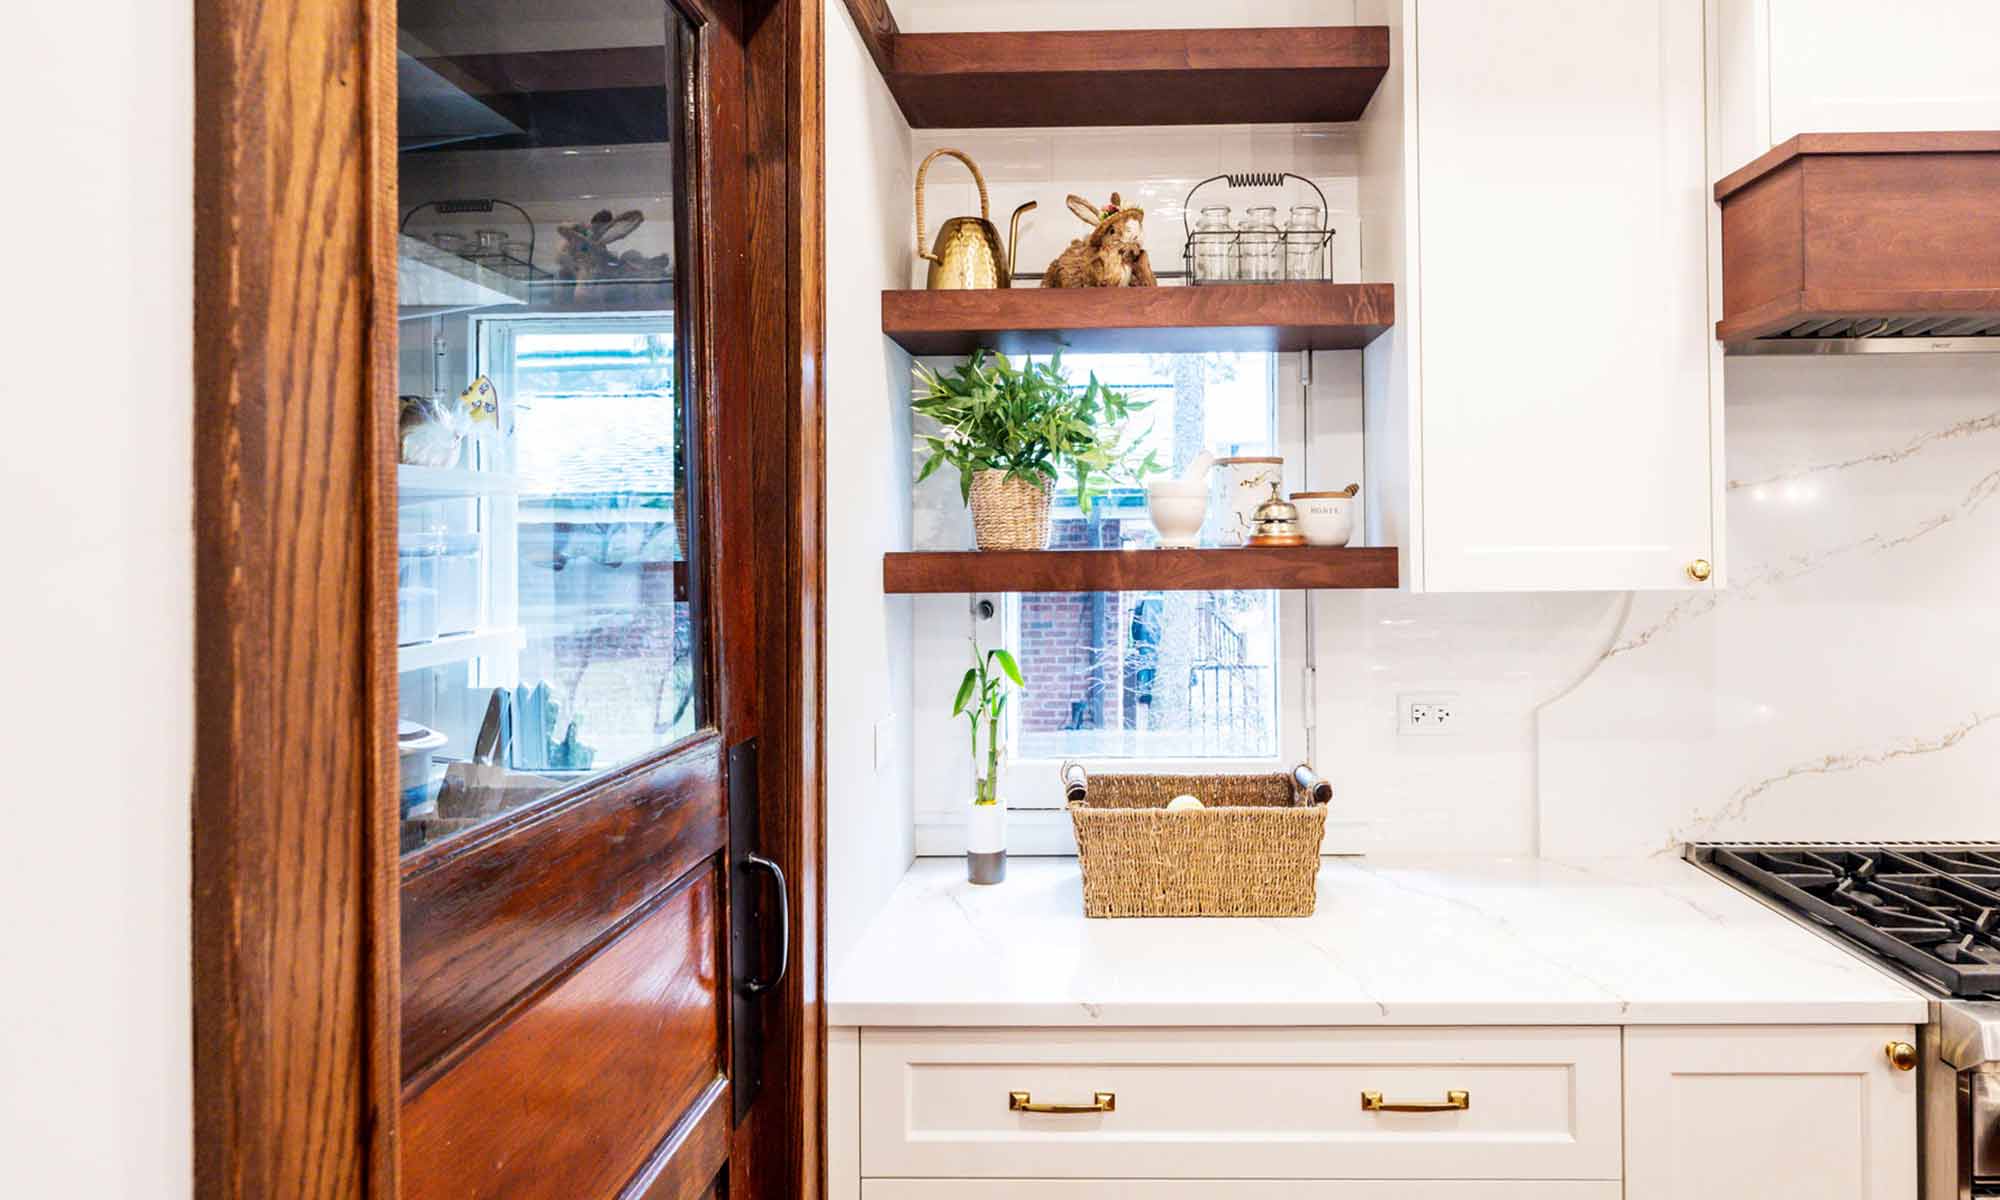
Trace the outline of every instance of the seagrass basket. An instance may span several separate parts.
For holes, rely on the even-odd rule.
[[[1051,531],[1051,496],[1048,488],[1025,479],[1008,477],[1000,470],[978,470],[974,475],[970,490],[970,503],[975,529],[975,539],[979,550],[1043,550],[1048,547]]]
[[[1332,788],[1306,765],[1289,774],[1199,775],[1087,774],[1079,764],[1064,765],[1062,776],[1076,838],[1087,917],[1206,916],[1256,917],[1307,916],[1315,911],[1320,848]],[[1179,795],[1195,795],[1205,807],[1169,813],[1166,804]]]

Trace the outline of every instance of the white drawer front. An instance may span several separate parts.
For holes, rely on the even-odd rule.
[[[1381,1181],[1213,1180],[1185,1181],[1141,1180],[868,1180],[863,1185],[862,1200],[1621,1200],[1621,1185],[1615,1181]]]
[[[862,1174],[868,1178],[1107,1179],[1616,1180],[1620,1175],[1620,1030],[1604,1029],[1228,1030],[864,1030],[862,1037]],[[1010,1112],[1009,1097],[1019,1091],[1038,1102],[1087,1103],[1099,1092],[1115,1096],[1114,1111],[1073,1116]],[[1386,1103],[1443,1103],[1454,1090],[1467,1093],[1463,1110],[1412,1113],[1365,1111],[1363,1093],[1378,1093]]]

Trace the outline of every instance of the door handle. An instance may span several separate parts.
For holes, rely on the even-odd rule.
[[[1469,1109],[1469,1092],[1464,1090],[1448,1090],[1444,1101],[1385,1101],[1381,1092],[1367,1091],[1361,1092],[1361,1108],[1366,1112],[1429,1113],[1456,1111]]]
[[[780,937],[779,962],[776,970],[768,980],[746,980],[741,987],[749,995],[760,995],[773,989],[783,980],[789,965],[790,922],[787,880],[779,864],[765,857],[752,853],[745,856],[743,866],[767,871],[774,879],[779,911]]]

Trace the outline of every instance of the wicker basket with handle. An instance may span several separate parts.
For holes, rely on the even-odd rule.
[[[1066,763],[1062,775],[1077,844],[1087,917],[1194,916],[1309,916],[1315,911],[1318,860],[1332,788],[1305,764],[1288,774],[1194,775],[1087,774],[1080,764]],[[1168,813],[1165,805],[1184,793],[1196,796],[1205,807]]]

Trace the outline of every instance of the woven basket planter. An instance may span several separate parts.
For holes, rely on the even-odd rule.
[[[981,550],[1045,550],[1051,536],[1050,491],[1046,486],[1018,478],[1008,478],[1005,472],[997,470],[976,471],[969,492],[977,546]]]
[[[1310,916],[1315,910],[1317,877],[1330,788],[1305,766],[1293,774],[1233,775],[1085,775],[1079,766],[1064,768],[1088,917],[1209,916],[1259,917]],[[1198,810],[1166,812],[1167,802],[1183,794],[1195,795],[1206,806]]]

